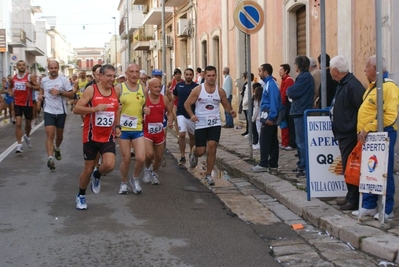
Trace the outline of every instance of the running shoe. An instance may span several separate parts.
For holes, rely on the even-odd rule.
[[[182,167],[185,166],[186,160],[186,158],[185,157],[181,157],[180,161],[178,162],[178,166]]]
[[[23,138],[29,148],[31,148],[32,147],[31,142],[31,138],[26,136],[26,134],[24,134]]]
[[[210,177],[212,176],[208,174],[205,176],[205,180],[206,182],[209,186],[213,186],[215,183],[212,177]]]
[[[18,145],[16,149],[15,153],[22,153],[23,152],[22,145]]]
[[[8,120],[6,119],[2,120],[5,122],[3,123],[8,123]]]
[[[362,216],[375,216],[376,212],[377,214],[377,210],[376,208],[372,209],[361,208],[361,209],[354,211],[351,212],[351,214],[355,216],[359,216],[359,211],[361,215]]]
[[[390,214],[384,213],[385,220],[389,220],[393,218],[394,216],[393,210]],[[375,221],[376,220],[379,220],[379,213],[376,213],[374,216]]]
[[[157,174],[155,172],[151,172],[151,179],[152,177],[151,182],[153,185],[159,185],[159,181],[158,177],[159,178]]]
[[[91,191],[95,194],[99,194],[101,190],[101,185],[100,178],[95,178],[93,174],[95,170],[94,170],[91,175],[91,180],[90,187]]]
[[[189,163],[191,168],[195,168],[197,166],[198,162],[198,157],[197,157],[194,155],[195,145],[192,149],[189,159]]]
[[[57,160],[61,160],[62,159],[60,151],[60,150],[61,149],[57,150],[54,148],[54,153],[55,157]]]
[[[123,183],[123,181],[120,186],[119,193],[120,194],[126,194],[124,195],[128,194],[128,192],[129,188],[127,183]]]
[[[166,161],[165,156],[162,156],[162,160],[161,165],[162,167],[166,167]]]
[[[50,170],[54,170],[55,168],[55,164],[52,158],[49,158],[47,162],[47,166]]]
[[[143,182],[146,183],[150,183],[152,179],[151,176],[151,168],[144,168],[144,173]]]
[[[81,210],[86,210],[87,208],[86,200],[86,196],[84,195],[77,195],[76,198],[76,209]]]
[[[13,125],[14,124],[16,124],[16,121],[14,117],[12,120]]]
[[[141,185],[140,187],[140,183],[138,179],[133,179],[133,178],[132,176],[129,180],[130,184],[131,184],[133,193],[136,194],[141,194],[142,190]]]

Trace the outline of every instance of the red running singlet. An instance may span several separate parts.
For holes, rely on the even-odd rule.
[[[13,76],[13,80],[14,88],[13,86],[14,96],[14,101],[17,106],[33,107],[33,94],[32,89],[31,87],[27,88],[25,83],[29,82],[30,73],[29,75],[29,73],[25,73],[23,77],[19,78],[17,74]]]
[[[163,128],[163,124],[166,108],[164,101],[164,95],[160,95],[159,103],[155,104],[152,103],[149,96],[146,99],[146,105],[150,110],[150,115],[145,115],[144,120],[144,137],[151,140],[156,144],[160,143],[164,140],[165,136]]]

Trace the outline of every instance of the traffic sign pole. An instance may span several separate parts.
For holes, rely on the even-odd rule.
[[[249,152],[249,157],[252,161],[253,157],[253,149],[252,145],[253,141],[253,126],[252,117],[253,111],[252,100],[252,92],[251,77],[252,79],[251,70],[251,63],[250,42],[250,35],[246,33],[246,45],[247,65],[247,71],[246,69],[247,75],[247,87],[249,87],[245,90],[248,90],[248,104],[247,121],[248,125],[249,143],[249,148],[250,154]],[[259,143],[260,138],[259,136],[258,141]]]

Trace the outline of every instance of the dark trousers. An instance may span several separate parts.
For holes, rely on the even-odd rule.
[[[248,134],[249,133],[248,128],[249,124],[248,117],[248,110],[243,110],[245,116],[246,122],[246,128],[245,133]]]
[[[278,167],[279,151],[277,132],[277,125],[270,126],[263,123],[261,127],[260,142],[260,147],[261,157],[259,165],[263,167],[269,167],[276,168]]]
[[[292,116],[287,116],[287,124],[289,131],[289,146],[293,148],[297,148],[297,145],[295,139],[296,139],[295,130],[295,125],[294,120]]]
[[[254,145],[258,144],[259,140],[259,138],[258,131],[256,126],[256,122],[252,122],[252,127],[253,139],[253,143]]]
[[[353,138],[343,138],[338,140],[339,147],[341,155],[342,161],[342,165],[343,173],[345,173],[348,158],[350,154],[356,145],[357,143],[357,138],[356,136]],[[358,205],[359,201],[359,187],[351,184],[346,183],[347,188],[348,192],[347,191],[346,199],[349,203]]]

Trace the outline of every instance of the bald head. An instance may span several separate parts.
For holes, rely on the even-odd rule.
[[[139,66],[135,63],[130,63],[127,68],[125,72],[126,76],[125,79],[126,77],[127,82],[132,84],[136,84],[140,76],[140,70]]]
[[[54,79],[54,78],[58,77],[59,67],[59,63],[55,60],[50,60],[48,63],[48,70],[50,75],[50,79]]]
[[[159,96],[159,95],[161,91],[161,81],[157,78],[153,78],[148,81],[148,88],[151,94],[155,96]]]

